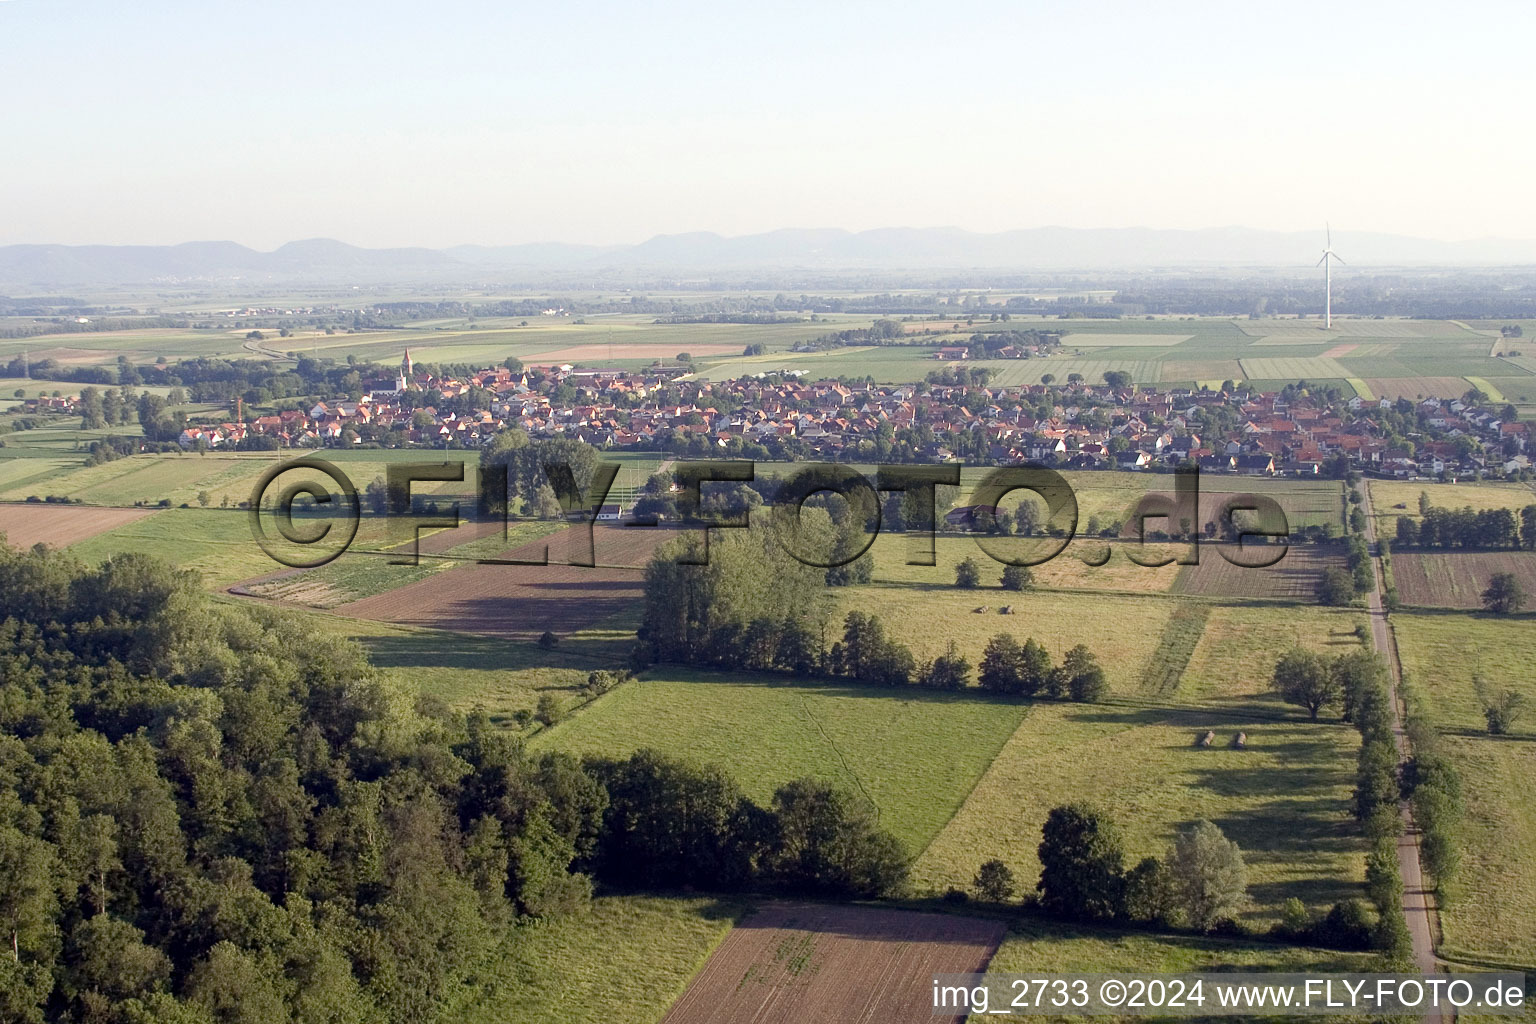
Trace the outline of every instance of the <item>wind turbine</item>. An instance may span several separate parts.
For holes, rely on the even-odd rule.
[[[1331,227],[1325,224],[1326,238],[1325,248],[1317,265],[1323,266],[1325,270],[1325,329],[1331,329],[1331,262],[1336,260],[1342,264],[1345,262],[1331,249]]]

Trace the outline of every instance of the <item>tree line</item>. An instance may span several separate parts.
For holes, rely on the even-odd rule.
[[[838,629],[833,623],[826,585],[829,571],[791,557],[781,539],[784,525],[766,517],[748,529],[721,531],[707,542],[697,537],[682,537],[663,546],[646,569],[644,614],[633,659],[636,667],[664,661],[732,670],[774,671],[803,676],[833,676],[884,687],[915,685],[944,690],[960,690],[975,685],[992,694],[1095,702],[1108,691],[1107,677],[1091,651],[1081,644],[1067,652],[1060,665],[1032,638],[1022,643],[1005,633],[991,639],[977,667],[951,643],[941,655],[921,662],[907,645],[891,636],[879,616],[856,610],[846,613]],[[812,550],[835,550],[838,529],[824,509],[803,507],[792,546],[808,542]]]
[[[1179,831],[1163,857],[1148,856],[1128,867],[1121,832],[1113,820],[1091,804],[1078,802],[1052,808],[1043,824],[1037,854],[1042,869],[1034,890],[1022,902],[1025,910],[1064,921],[1235,935],[1253,934],[1240,917],[1251,906],[1243,851],[1213,822],[1202,819]],[[1281,918],[1268,932],[1276,939],[1343,949],[1400,949],[1394,925],[1381,923],[1393,915],[1375,914],[1365,900],[1344,900],[1319,913],[1292,896],[1283,906]],[[997,904],[1015,898],[1014,872],[1000,860],[982,863],[968,891],[951,889],[944,897],[957,902],[973,898]],[[1398,927],[1402,926],[1401,912],[1394,908]]]
[[[1536,550],[1536,504],[1526,505],[1518,514],[1507,508],[1485,509],[1480,510],[1467,507],[1452,509],[1431,505],[1421,498],[1421,517],[1418,521],[1406,515],[1398,517],[1396,525],[1396,544],[1400,548],[1445,549],[1513,549]]]
[[[381,677],[357,646],[273,609],[213,605],[190,575],[141,554],[118,555],[91,569],[62,554],[0,548],[0,962],[0,1020],[156,1024],[431,1021],[519,922],[566,914],[586,901],[595,886],[705,884],[719,888],[866,897],[887,893],[904,878],[906,855],[860,799],[812,779],[785,784],[766,807],[751,803],[718,769],[677,763],[650,753],[586,764],[562,753],[534,757],[482,715],[460,716]]]

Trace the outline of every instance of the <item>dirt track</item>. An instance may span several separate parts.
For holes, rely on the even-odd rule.
[[[964,1018],[937,1017],[931,1012],[933,974],[983,972],[1004,935],[1001,921],[860,906],[778,903],[758,909],[731,932],[667,1014],[661,1024],[920,1024]]]

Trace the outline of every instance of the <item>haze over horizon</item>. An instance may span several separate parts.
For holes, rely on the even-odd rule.
[[[451,250],[472,248],[571,247],[619,250],[670,239],[711,238],[727,241],[795,234],[838,234],[857,235],[890,232],[938,233],[957,232],[981,237],[1033,232],[1108,233],[1124,232],[1173,233],[1195,235],[1227,232],[1280,235],[1317,235],[1319,252],[1329,224],[1266,229],[1243,224],[1217,224],[1189,227],[1135,223],[1089,226],[1054,223],[969,229],[953,224],[888,224],[856,229],[838,225],[787,224],[750,232],[730,232],[707,228],[673,231],[662,230],[640,237],[591,242],[559,237],[543,237],[509,241],[467,241],[438,244],[404,241],[394,244],[367,245],[345,237],[300,232],[272,243],[254,243],[234,236],[214,234],[162,242],[124,241],[120,242],[86,241],[68,242],[37,238],[19,241],[0,242],[0,246],[133,247],[169,247],[210,243],[232,243],[264,254],[302,243],[329,242],[370,250],[407,249]],[[1536,244],[1536,237],[1494,234],[1451,237],[1391,232],[1363,232],[1333,227],[1334,241],[1351,235],[1396,236],[1434,244],[1483,243]]]
[[[1283,20],[1244,6],[1184,3],[1148,9],[1103,3],[1069,9],[963,0],[938,19],[916,8],[862,3],[755,11],[677,2],[660,10],[607,3],[573,10],[480,2],[265,4],[260,15],[179,0],[114,7],[83,0],[10,0],[0,4],[0,49],[10,88],[0,124],[18,145],[0,165],[0,243],[161,244],[228,238],[267,251],[295,238],[329,237],[368,247],[535,243],[633,244],[657,235],[707,230],[734,237],[795,225],[836,225],[855,231],[898,225],[952,225],[981,233],[1053,225],[1195,229],[1231,223],[1284,232],[1337,227],[1441,239],[1536,238],[1526,179],[1536,142],[1509,127],[1524,122],[1523,42],[1536,26],[1536,11],[1508,4],[1464,4],[1452,20],[1430,4],[1295,5]]]

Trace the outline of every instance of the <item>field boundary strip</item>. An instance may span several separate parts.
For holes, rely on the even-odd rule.
[[[1470,385],[1488,396],[1491,401],[1502,403],[1507,401],[1502,391],[1485,378],[1469,375],[1464,378]]]
[[[1165,627],[1157,648],[1143,671],[1140,688],[1143,694],[1155,697],[1166,697],[1175,693],[1204,633],[1212,608],[1210,604],[1181,604],[1171,615]]]

